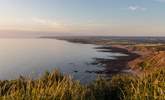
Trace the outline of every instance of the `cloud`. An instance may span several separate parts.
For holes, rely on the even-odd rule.
[[[128,9],[132,11],[146,11],[147,9],[143,7],[137,6],[129,6]]]
[[[45,19],[34,17],[36,18],[32,18],[32,21],[37,24],[44,25],[57,26],[59,26],[61,24],[57,22],[57,21]]]
[[[49,23],[49,21],[39,18],[32,18],[32,22],[33,21],[36,23],[41,24],[45,24]]]
[[[56,20],[49,19],[45,19],[36,17],[33,17],[31,20],[34,25],[42,26],[51,27],[58,28],[64,25],[63,24],[63,23]]]

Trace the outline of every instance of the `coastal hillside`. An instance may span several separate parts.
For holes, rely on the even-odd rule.
[[[0,100],[165,100],[165,0],[0,0]]]
[[[165,81],[165,56],[164,45],[146,44],[141,44],[135,45],[127,43],[128,44],[120,44],[120,42],[112,43],[111,45],[111,41],[103,42],[98,42],[102,40],[100,40],[96,43],[102,46],[95,48],[104,52],[119,52],[127,54],[127,56],[119,57],[115,60],[97,59],[97,62],[105,64],[105,71],[101,72],[94,72],[97,73],[107,75],[106,77],[98,76],[97,79],[88,84],[82,84],[77,80],[72,79],[70,75],[63,74],[57,70],[55,70],[52,72],[46,72],[37,79],[33,79],[26,77],[20,76],[20,78],[12,80],[0,80],[0,99],[9,100],[30,100],[28,99],[35,100],[92,100],[165,100],[165,89],[164,85]],[[131,72],[122,72],[124,68],[131,70]],[[91,44],[90,40],[88,40],[87,44]],[[112,73],[114,74],[112,76],[108,76],[108,75]],[[118,71],[115,70],[118,68]]]
[[[161,52],[155,52],[147,56],[143,57],[141,57],[130,62],[129,65],[132,69],[148,70],[151,69],[156,68],[160,68],[165,66],[165,52],[163,51],[159,51]]]
[[[165,98],[165,84],[164,86],[165,80],[165,69],[158,69],[160,70],[155,70],[151,73],[147,75],[143,73],[143,76],[139,77],[126,74],[121,74],[114,76],[113,76],[111,80],[109,80],[102,78],[98,78],[97,80],[90,84],[86,85],[81,85],[78,81],[72,80],[69,76],[65,75],[63,75],[57,70],[56,70],[51,73],[47,72],[41,77],[35,80],[34,80],[20,76],[21,77],[15,80],[10,80],[0,81],[0,99],[7,100],[60,100],[164,100]]]

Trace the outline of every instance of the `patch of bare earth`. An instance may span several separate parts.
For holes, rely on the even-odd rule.
[[[165,51],[152,51],[148,50],[150,51],[139,51],[138,55],[139,54],[141,55],[140,57],[129,62],[128,61],[128,66],[136,73],[134,74],[138,74],[142,72],[152,72],[153,70],[154,69],[162,67],[165,67]]]

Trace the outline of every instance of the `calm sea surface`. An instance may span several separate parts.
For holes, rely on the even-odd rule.
[[[46,71],[51,71],[56,68],[60,70],[63,73],[72,75],[74,79],[77,79],[84,83],[89,82],[94,79],[98,76],[94,73],[87,73],[87,71],[92,71],[105,70],[103,69],[105,68],[100,65],[93,65],[90,63],[94,62],[94,58],[105,58],[114,59],[116,55],[117,56],[119,56],[123,54],[113,53],[97,52],[96,48],[95,50],[96,45],[84,44],[72,43],[64,41],[53,39],[0,39],[0,78],[1,80],[10,79],[14,79],[18,77],[20,76],[18,75],[24,75],[30,77],[36,78]]]

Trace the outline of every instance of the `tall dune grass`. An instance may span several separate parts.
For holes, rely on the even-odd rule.
[[[128,84],[128,86],[130,87],[124,90],[125,92],[125,100],[165,100],[165,69],[159,69],[155,71],[153,69],[153,72],[149,74],[147,73],[142,76],[142,77],[134,79],[135,80]]]
[[[95,81],[89,85],[81,85],[78,81],[72,80],[69,76],[65,75],[63,75],[57,70],[51,73],[47,72],[41,77],[39,79],[33,80],[27,78],[21,77],[18,79],[14,80],[10,80],[0,81],[0,99],[11,100],[165,100],[165,69],[160,69],[150,74],[146,74],[141,77],[134,76],[126,74],[122,74],[114,76],[111,80],[103,79],[104,78],[99,78]]]
[[[10,81],[1,81],[0,84],[0,93],[1,99],[5,99],[12,100],[10,99],[17,100],[24,100],[22,99],[29,100],[46,100],[50,99],[59,100],[78,100],[82,99],[84,100],[90,98],[92,98],[90,94],[90,90],[84,86],[81,86],[78,81],[72,81],[72,79],[68,76],[64,76],[56,70],[54,72],[50,73],[46,72],[42,77],[36,80],[32,80],[21,77],[19,79]]]

